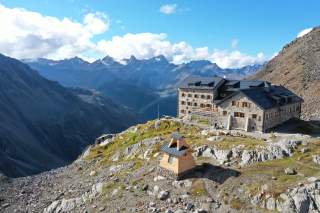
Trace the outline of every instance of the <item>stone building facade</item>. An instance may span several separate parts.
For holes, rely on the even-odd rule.
[[[243,81],[229,80],[217,77],[208,78],[198,77],[188,77],[179,85],[178,92],[178,115],[180,118],[188,115],[194,117],[201,119],[206,119],[210,123],[217,128],[228,129],[241,129],[247,131],[260,131],[264,132],[291,119],[300,117],[302,99],[287,89],[282,86],[276,86],[264,81]]]

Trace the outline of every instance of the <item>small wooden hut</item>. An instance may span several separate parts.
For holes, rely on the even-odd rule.
[[[160,161],[160,167],[161,167],[172,172],[176,175],[179,176],[194,168],[196,164],[189,145],[185,142],[185,138],[182,136],[177,132],[176,132],[171,135],[171,141],[168,143],[163,145],[161,149],[163,153],[162,159]]]

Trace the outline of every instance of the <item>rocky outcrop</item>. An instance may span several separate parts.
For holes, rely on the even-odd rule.
[[[309,33],[296,39],[290,43],[284,46],[280,53],[267,63],[253,78],[256,79],[262,79],[270,81],[274,84],[285,86],[304,99],[302,110],[302,114],[303,118],[317,120],[320,116],[320,111],[319,107],[320,101],[320,93],[315,92],[315,88],[319,88],[320,84],[320,31],[320,27],[316,27]]]
[[[70,199],[64,199],[56,201],[55,201],[49,205],[45,210],[44,208],[44,213],[63,213],[70,212],[76,208],[78,206],[82,205],[83,203],[83,202],[82,198],[74,198]]]
[[[251,201],[252,204],[270,210],[276,210],[280,212],[292,212],[297,213],[320,212],[320,183],[317,179],[317,181],[296,187],[288,189],[287,192],[282,193],[278,197],[274,197],[263,192],[253,197]]]
[[[265,146],[257,146],[256,149],[247,149],[242,145],[235,146],[231,149],[225,150],[219,149],[214,146],[212,147],[207,146],[207,145],[196,148],[195,156],[198,157],[202,156],[203,157],[211,157],[217,160],[222,163],[233,161],[237,161],[241,166],[247,166],[253,163],[266,161],[276,159],[281,159],[285,157],[292,156],[294,151],[301,143],[301,141],[289,140],[282,140],[276,143],[268,142],[267,141]]]

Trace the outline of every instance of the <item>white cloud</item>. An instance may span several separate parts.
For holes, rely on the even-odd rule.
[[[92,33],[93,34],[100,34],[108,30],[109,28],[110,22],[107,16],[103,13],[99,12],[94,12],[96,13],[89,13],[86,15],[85,16],[83,21],[85,25],[85,30]]]
[[[305,29],[298,33],[297,38],[301,37],[307,34],[312,31],[313,28],[309,28]]]
[[[235,49],[236,48],[238,47],[238,43],[239,43],[238,39],[233,39],[231,42],[231,47]]]
[[[39,13],[30,11],[20,8],[8,8],[0,4],[0,52],[17,58],[31,58],[44,57],[58,59],[70,57],[84,53],[86,50],[94,48],[95,44],[92,41],[93,36],[104,32],[108,30],[110,21],[106,15],[102,13],[88,13],[84,18],[82,23],[67,18],[59,19],[55,17],[45,16]]]
[[[41,57],[53,59],[61,59],[79,56],[90,61],[109,55],[119,61],[128,58],[132,55],[140,59],[145,59],[157,56],[161,54],[167,57],[168,61],[178,64],[192,60],[206,59],[216,63],[223,68],[230,67],[239,67],[255,63],[260,63],[266,60],[262,53],[252,57],[237,50],[211,50],[207,47],[194,47],[184,41],[173,43],[169,41],[165,33],[144,33],[132,34],[128,33],[122,36],[115,36],[109,40],[94,41],[96,35],[100,35],[108,30],[110,25],[110,20],[105,14],[97,12],[86,14],[81,22],[65,18],[59,19],[55,17],[47,16],[20,8],[8,8],[0,4],[0,52],[7,55],[20,59],[25,58],[36,58]]]
[[[167,35],[163,33],[157,34],[149,33],[131,34],[129,33],[122,36],[115,36],[110,40],[103,40],[97,43],[97,50],[103,55],[108,55],[119,61],[125,58],[128,58],[132,55],[139,59],[144,59],[154,57],[160,55],[164,55],[170,61],[176,64],[178,64],[192,60],[206,59],[216,63],[222,68],[239,67],[251,64],[264,62],[266,59],[262,52],[254,56],[244,54],[237,50],[232,51],[224,50],[214,50],[210,52],[208,47],[193,48],[191,45],[183,41],[176,43],[172,43],[167,39]]]
[[[164,14],[169,15],[175,13],[177,8],[177,4],[165,4],[167,5],[162,5],[160,8],[160,12]]]

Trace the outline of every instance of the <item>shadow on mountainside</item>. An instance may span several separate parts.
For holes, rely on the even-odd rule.
[[[180,177],[179,180],[184,180],[194,178],[205,178],[218,183],[221,184],[225,182],[228,178],[233,177],[238,177],[241,173],[235,170],[213,165],[209,163],[203,163],[202,165],[198,165],[193,169]]]

